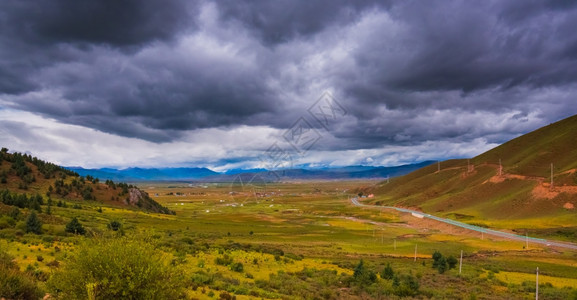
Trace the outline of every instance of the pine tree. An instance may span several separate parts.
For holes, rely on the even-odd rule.
[[[40,220],[39,220],[35,211],[32,211],[26,221],[26,232],[29,233],[41,234],[41,230],[42,224]]]
[[[393,279],[394,275],[394,271],[391,266],[389,262],[385,267],[381,273],[381,278],[386,279],[388,280]]]
[[[70,233],[83,235],[85,234],[85,230],[81,223],[80,223],[76,217],[74,217],[66,226],[65,231]]]

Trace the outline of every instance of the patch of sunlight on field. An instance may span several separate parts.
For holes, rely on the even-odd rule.
[[[9,242],[5,240],[0,240],[0,249],[5,251],[14,258],[14,261],[23,272],[30,265],[36,266],[40,270],[44,272],[50,272],[50,267],[46,264],[56,260],[61,260],[63,255],[60,251],[64,250],[69,251],[73,247],[66,243],[56,242],[52,243],[24,244],[17,242]],[[37,260],[42,256],[42,261]],[[57,252],[55,247],[58,247],[59,251]]]
[[[189,258],[188,265],[194,270],[217,271],[243,282],[253,282],[258,279],[267,280],[271,274],[275,274],[279,271],[290,272],[295,272],[300,271],[306,268],[322,270],[320,269],[335,270],[339,273],[352,274],[352,270],[341,268],[335,265],[320,259],[313,259],[305,258],[301,260],[297,260],[289,259],[283,256],[277,258],[276,260],[274,255],[270,254],[255,252],[248,252],[240,250],[228,251],[220,255],[217,249],[209,252],[201,252]],[[243,273],[234,272],[230,270],[228,266],[215,265],[215,261],[217,257],[223,257],[225,254],[232,258],[234,262],[239,262],[243,264],[244,269]],[[250,274],[255,278],[247,278],[244,274]]]
[[[503,229],[524,228],[541,229],[559,227],[564,227],[577,226],[577,220],[573,214],[560,213],[556,215],[544,215],[537,218],[510,219],[496,220],[482,220],[475,218],[466,222],[471,223],[479,222],[480,224],[484,224],[492,228]]]
[[[461,241],[471,248],[477,250],[496,250],[503,251],[518,250],[522,250],[525,245],[525,243],[521,241],[497,241],[493,240],[489,237],[485,236],[483,240],[479,239],[468,239]],[[537,247],[533,247],[532,249],[537,249]]]
[[[535,282],[536,278],[535,274],[531,274],[516,272],[512,272],[502,271],[495,274],[495,277],[500,280],[507,283],[517,284],[521,284],[526,281],[530,281]],[[567,287],[573,287],[577,286],[577,279],[567,278],[555,277],[544,275],[539,275],[539,283],[542,284],[549,283],[558,288]]]
[[[358,222],[351,220],[343,220],[345,219],[339,220],[334,219],[332,220],[328,220],[326,223],[332,226],[343,228],[351,230],[364,230],[369,231],[367,230],[372,229],[373,225],[365,224],[367,223]]]
[[[462,240],[463,238],[459,236],[454,235],[442,234],[433,234],[429,236],[428,235],[428,239],[434,242],[436,241],[441,242],[453,242]]]
[[[190,297],[186,299],[210,300],[219,299],[219,295],[224,292],[223,291],[211,290],[212,289],[205,287],[207,288],[199,288],[195,291],[191,290],[187,290],[187,295]],[[254,296],[246,295],[240,295],[236,294],[233,296],[235,296],[237,300],[246,300],[255,299],[255,297]],[[256,297],[256,299],[270,299],[272,298],[260,297]],[[211,291],[216,295],[212,297],[208,295]]]
[[[547,258],[542,258],[532,257],[531,260],[533,261],[547,263],[562,265],[573,267],[577,267],[577,261],[573,261],[565,259]],[[577,272],[576,275],[577,277]]]
[[[133,216],[138,216],[143,217],[141,216],[165,220],[176,220],[178,216],[162,214],[150,213],[145,212],[119,208],[106,208],[106,213],[110,215],[115,215],[120,217]],[[104,207],[103,210],[105,209]]]

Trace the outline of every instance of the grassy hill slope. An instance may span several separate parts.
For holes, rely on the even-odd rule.
[[[52,199],[52,201],[67,200],[79,203],[89,201],[93,204],[104,204],[122,207],[135,207],[154,212],[169,214],[173,213],[152,199],[144,192],[134,186],[123,183],[115,183],[109,180],[101,183],[99,179],[89,176],[83,177],[74,172],[51,163],[40,160],[27,154],[15,153],[9,153],[5,147],[0,152],[0,191],[4,196],[0,199],[0,203],[16,202],[15,198],[20,195],[34,196],[39,195],[42,200]],[[24,200],[17,205],[25,206]]]
[[[465,159],[440,162],[440,172],[436,164],[425,167],[409,174],[392,180],[388,184],[384,182],[364,191],[375,193],[373,203],[417,208],[427,212],[450,217],[468,222],[504,228],[544,228],[573,227],[577,226],[577,214],[572,206],[577,206],[577,150],[575,143],[577,136],[577,116],[573,116],[519,137],[469,160]],[[554,186],[550,187],[551,162],[554,166]],[[499,159],[503,165],[500,173]]]

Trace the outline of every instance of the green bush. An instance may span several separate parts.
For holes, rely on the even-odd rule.
[[[442,274],[446,271],[455,267],[457,263],[457,259],[452,256],[447,257],[443,256],[440,252],[436,251],[435,251],[432,256],[432,257],[434,261],[432,267],[438,270],[439,273]]]
[[[117,231],[121,229],[122,228],[122,224],[121,222],[116,220],[112,220],[107,226],[110,230]]]
[[[234,263],[233,262],[230,266],[230,269],[235,272],[243,272],[243,270],[244,268],[242,263],[238,262]]]
[[[66,224],[65,231],[69,233],[84,235],[86,232],[85,228],[83,226],[78,220],[75,216],[70,222]]]
[[[0,229],[10,228],[14,226],[16,223],[14,219],[8,216],[1,216],[0,219]]]
[[[180,269],[171,265],[171,259],[164,253],[156,249],[154,245],[146,242],[122,237],[114,239],[98,239],[84,241],[64,265],[64,267],[53,275],[46,285],[58,299],[86,299],[90,296],[96,299],[176,299],[181,298],[185,280]]]
[[[377,279],[376,273],[369,269],[364,265],[364,261],[361,259],[359,263],[354,270],[353,279],[354,277],[355,282],[361,286],[367,286],[375,282]]]
[[[20,219],[21,213],[20,209],[17,207],[13,207],[9,213],[8,215],[12,218],[17,221]]]
[[[458,261],[455,257],[451,256],[450,255],[447,259],[447,261],[449,269],[451,269],[455,268],[458,262]]]
[[[405,275],[395,276],[393,279],[394,294],[401,297],[406,297],[418,295],[419,291],[419,282],[414,276],[409,274],[410,275]]]
[[[233,258],[226,254],[222,257],[218,257],[215,259],[215,263],[218,265],[227,266],[233,263]]]
[[[391,266],[389,262],[385,267],[381,273],[381,278],[389,280],[393,279],[394,275],[394,271]]]
[[[19,271],[18,266],[13,262],[13,258],[3,251],[0,251],[0,298],[13,299],[38,299],[43,296],[42,292],[37,286],[32,278],[26,274]]]

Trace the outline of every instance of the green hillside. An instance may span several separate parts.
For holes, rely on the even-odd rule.
[[[470,161],[478,164],[487,162],[497,164],[501,158],[505,172],[533,176],[539,176],[546,177],[550,176],[550,164],[554,163],[554,171],[558,173],[577,168],[577,115],[565,119],[541,128],[512,140],[474,158]]]
[[[577,207],[577,150],[575,143],[577,136],[577,116],[573,116],[514,139],[480,155],[469,160],[465,159],[444,161],[440,163],[440,172],[436,164],[423,168],[404,176],[392,180],[388,183],[384,182],[364,191],[374,193],[375,197],[371,202],[383,205],[394,205],[415,208],[441,216],[445,216],[467,222],[500,228],[524,230],[528,228],[544,231],[553,228],[577,227],[577,214],[573,207]],[[551,163],[554,165],[554,186],[550,186]],[[499,160],[502,165],[502,173],[499,172]]]
[[[152,199],[147,194],[136,187],[125,183],[116,183],[109,180],[102,182],[97,178],[89,176],[80,176],[76,173],[56,165],[22,153],[9,153],[7,148],[1,148],[0,153],[0,205],[17,206],[21,208],[28,208],[36,202],[41,205],[49,199],[56,205],[80,205],[88,203],[92,205],[104,204],[121,207],[132,207],[148,211],[169,214],[173,213]]]

